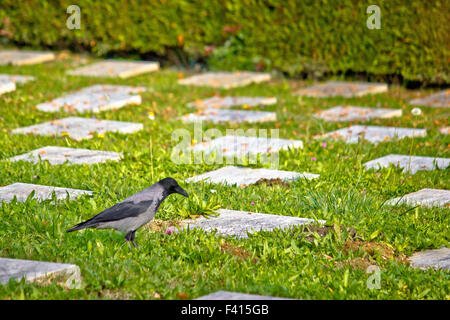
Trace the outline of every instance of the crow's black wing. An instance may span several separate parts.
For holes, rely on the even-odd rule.
[[[105,222],[114,221],[129,217],[135,217],[144,212],[148,209],[151,204],[152,204],[153,200],[149,200],[147,201],[142,201],[137,203],[129,202],[122,202],[115,205],[99,213],[89,220],[95,223],[101,222]]]
[[[135,217],[146,211],[153,202],[153,200],[149,200],[147,201],[143,201],[136,203],[131,202],[133,201],[121,202],[99,213],[90,219],[83,222],[75,226],[71,229],[66,231],[70,232],[78,230],[97,225],[99,223],[109,222],[114,221],[120,220],[129,217]]]

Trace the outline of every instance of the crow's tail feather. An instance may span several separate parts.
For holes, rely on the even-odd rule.
[[[80,230],[93,226],[90,222],[92,222],[88,220],[88,221],[83,222],[76,225],[70,229],[66,230],[66,232],[71,232]]]

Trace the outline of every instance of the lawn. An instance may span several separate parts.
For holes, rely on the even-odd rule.
[[[74,201],[52,199],[40,203],[30,198],[26,203],[13,202],[0,206],[0,257],[71,263],[81,267],[83,288],[70,290],[57,282],[45,285],[11,281],[0,287],[0,299],[192,299],[219,290],[224,290],[305,299],[450,299],[449,271],[419,270],[409,267],[406,258],[415,252],[449,245],[449,209],[391,206],[385,204],[386,200],[425,188],[448,189],[450,184],[449,170],[420,171],[413,176],[393,167],[379,171],[365,170],[362,163],[392,153],[398,154],[449,157],[450,137],[439,133],[439,127],[448,126],[448,109],[423,107],[421,116],[413,116],[408,100],[436,91],[432,89],[411,90],[392,84],[388,93],[352,98],[302,98],[292,95],[293,90],[311,83],[275,76],[270,82],[225,90],[177,85],[178,78],[189,75],[191,71],[170,69],[126,79],[107,79],[67,76],[65,71],[81,63],[79,56],[71,55],[51,63],[22,67],[0,66],[0,73],[33,75],[37,79],[0,96],[0,160],[49,145],[123,152],[123,161],[89,165],[66,165],[51,166],[46,162],[38,163],[0,161],[0,186],[20,182],[92,190],[94,196],[84,196]],[[232,125],[203,123],[204,129],[218,128],[224,135],[227,128],[279,128],[279,138],[302,140],[305,148],[280,152],[279,169],[320,174],[320,178],[311,181],[299,180],[288,186],[257,185],[246,188],[183,182],[185,178],[223,167],[219,164],[176,164],[171,161],[171,150],[178,142],[171,139],[173,130],[183,128],[193,131],[194,125],[184,123],[176,118],[192,111],[185,104],[215,95],[277,96],[278,104],[247,109],[277,111],[277,121],[259,124]],[[156,220],[182,220],[188,216],[205,214],[218,207],[222,208],[326,220],[330,227],[326,234],[309,232],[299,227],[283,231],[261,232],[243,240],[216,236],[198,230],[169,234],[162,228],[144,228],[135,233],[139,249],[129,251],[120,232],[105,230],[88,230],[65,234],[67,229],[165,177],[174,177],[192,197],[188,199],[172,194],[160,207]],[[53,137],[12,135],[11,129],[69,116],[69,112],[47,113],[36,110],[36,104],[56,98],[69,91],[98,83],[148,86],[151,90],[142,93],[142,104],[96,114],[96,118],[144,123],[144,130],[130,135],[111,133],[78,142],[66,137]],[[312,113],[340,104],[349,104],[373,107],[402,108],[403,117],[374,120],[366,124],[391,126],[427,128],[427,137],[383,142],[375,145],[364,141],[350,146],[341,141],[314,139],[315,136],[350,125],[317,120]],[[368,289],[366,268],[373,264],[381,269],[379,289]],[[91,118],[95,114],[80,115]]]

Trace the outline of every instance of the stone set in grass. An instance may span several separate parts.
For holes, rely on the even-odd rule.
[[[74,76],[101,77],[113,77],[126,78],[139,75],[145,73],[157,71],[159,68],[159,62],[143,61],[127,61],[111,60],[107,60],[78,68],[78,69],[68,71],[67,74]]]
[[[216,292],[194,299],[197,300],[289,300],[291,299],[277,297],[260,295],[243,293],[237,292],[223,291],[221,290]]]
[[[276,152],[280,150],[287,150],[290,148],[303,148],[303,142],[299,140],[293,140],[273,138],[254,137],[230,135],[231,136],[225,136],[211,140],[207,142],[201,142],[195,145],[191,149],[194,151],[201,152],[205,155],[215,154],[219,156],[220,155],[227,157],[239,156],[237,157],[246,156],[250,154],[268,154]]]
[[[23,278],[30,282],[39,282],[43,283],[58,280],[64,280],[63,285],[71,289],[81,287],[81,274],[78,266],[71,264],[56,263],[18,259],[0,258],[0,284],[7,284],[12,279],[20,280]]]
[[[9,159],[10,162],[23,161],[28,161],[34,163],[39,163],[39,161],[48,161],[52,165],[60,165],[65,163],[72,164],[87,164],[102,163],[109,160],[116,161],[120,160],[122,156],[120,153],[108,151],[83,149],[79,148],[71,148],[52,146],[49,146],[40,148],[21,155],[16,156]]]
[[[182,120],[186,122],[205,121],[209,121],[214,123],[218,123],[225,122],[223,123],[232,122],[237,123],[246,122],[250,123],[276,121],[276,113],[274,112],[253,111],[237,110],[206,109],[195,113],[187,114],[183,116]]]
[[[193,102],[186,104],[190,107],[194,107],[202,109],[219,108],[228,108],[236,106],[243,106],[252,107],[259,106],[272,105],[277,103],[277,99],[274,97],[257,97],[235,96],[226,96],[222,97],[218,96],[215,96],[210,98],[204,99],[199,99]]]
[[[34,51],[12,50],[0,50],[0,65],[9,65],[9,64],[17,66],[29,65],[47,62],[54,60],[56,56],[53,52],[45,51]]]
[[[288,181],[292,181],[300,179],[314,179],[320,176],[317,174],[303,173],[270,169],[260,168],[256,169],[250,168],[232,166],[229,166],[186,179],[187,182],[201,182],[221,184],[232,186],[234,185],[242,187],[257,183],[263,179],[267,180],[280,179],[285,182]]]
[[[222,236],[234,236],[240,238],[248,238],[249,234],[261,231],[271,231],[275,229],[284,229],[300,225],[315,223],[322,224],[326,222],[322,220],[316,221],[313,219],[309,219],[294,217],[268,214],[251,212],[221,209],[217,211],[218,216],[205,218],[203,217],[193,220],[185,221],[182,228],[185,230],[199,228],[206,231],[213,231]]]
[[[91,139],[95,134],[102,135],[108,132],[116,132],[124,134],[134,133],[143,129],[143,125],[140,123],[135,123],[120,121],[104,120],[93,118],[69,117],[26,127],[15,129],[11,132],[17,134],[25,134],[49,136],[67,136],[75,140]]]
[[[37,105],[37,109],[46,112],[57,112],[63,109],[67,111],[86,112],[91,112],[96,113],[107,110],[113,109],[117,109],[130,104],[140,105],[142,101],[141,96],[137,94],[146,90],[142,87],[119,86],[109,85],[96,85],[81,89],[75,92],[53,100],[49,102],[42,103]]]
[[[447,89],[423,98],[414,99],[409,102],[412,105],[423,106],[441,108],[450,108],[450,89]]]
[[[34,77],[30,76],[16,75],[0,74],[0,95],[4,93],[9,92],[16,90],[16,84],[23,84],[27,82],[35,80],[34,79]]]
[[[271,78],[270,74],[266,73],[255,72],[241,71],[236,72],[209,72],[197,75],[185,79],[181,79],[177,82],[182,85],[201,86],[206,86],[215,88],[219,88],[228,89],[247,85],[253,83],[258,83],[267,81]]]
[[[373,119],[380,118],[384,118],[398,117],[402,115],[402,111],[403,110],[399,109],[374,108],[351,106],[336,106],[336,107],[316,113],[317,117],[323,119],[327,121],[337,121],[341,122],[346,121],[356,121],[354,120],[367,121]]]
[[[450,208],[450,190],[446,190],[434,189],[427,188],[396,198],[392,199],[387,203],[394,205],[405,204],[411,206],[439,207]]]
[[[361,140],[366,140],[372,143],[377,143],[387,141],[391,141],[401,139],[407,137],[426,137],[426,129],[405,128],[397,127],[369,126],[354,125],[349,127],[340,129],[328,133],[324,136],[333,139],[341,139],[348,143],[357,143]]]
[[[331,81],[327,81],[327,82],[311,86],[312,87],[303,88],[295,92],[296,95],[311,97],[318,97],[322,98],[329,97],[334,97],[338,96],[347,98],[365,96],[363,95],[372,94],[383,93],[388,91],[388,87],[387,84],[381,83],[355,82]]]
[[[431,268],[438,269],[438,268],[450,270],[450,248],[442,247],[442,248],[431,250],[427,250],[420,252],[416,253],[409,258],[411,264],[414,268],[418,268],[426,270],[426,269]]]
[[[33,198],[37,199],[41,201],[51,199],[54,193],[56,198],[60,200],[64,200],[68,196],[70,200],[74,200],[84,194],[88,195],[92,195],[92,191],[83,190],[59,187],[41,185],[25,183],[15,183],[7,186],[0,187],[0,202],[9,202],[15,199],[20,202],[25,202],[30,195],[34,192]]]
[[[386,168],[392,165],[403,168],[405,172],[408,171],[412,174],[414,174],[421,170],[446,169],[450,164],[450,158],[445,158],[416,156],[400,155],[393,154],[378,158],[365,163],[364,166],[368,169],[373,168],[378,169],[382,168]]]

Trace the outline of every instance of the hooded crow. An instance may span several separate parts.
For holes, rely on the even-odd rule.
[[[80,223],[66,231],[71,232],[87,228],[108,229],[112,228],[125,233],[125,238],[131,250],[130,242],[137,247],[134,241],[136,230],[153,219],[160,205],[165,198],[171,194],[177,193],[189,198],[188,193],[178,185],[175,179],[168,177],[133,195],[127,198],[121,202],[99,213],[90,219]]]

